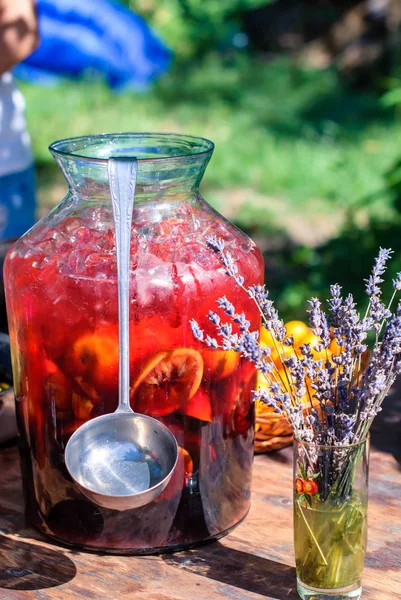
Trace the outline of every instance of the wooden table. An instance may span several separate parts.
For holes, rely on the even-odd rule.
[[[152,600],[297,600],[292,539],[292,508],[291,504],[292,472],[291,449],[255,457],[252,508],[246,520],[228,536],[217,542],[186,552],[149,557],[119,556],[79,552],[50,543],[34,530],[24,525],[20,476],[16,447],[0,449],[0,600],[59,600],[76,599],[115,600],[119,599]],[[369,520],[369,541],[363,583],[363,600],[401,600],[401,594],[401,431],[401,403],[397,397],[380,418],[372,438]]]

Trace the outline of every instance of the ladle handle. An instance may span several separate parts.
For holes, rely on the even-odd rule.
[[[108,159],[108,172],[115,229],[118,284],[119,347],[119,398],[117,412],[132,412],[130,405],[130,392],[129,341],[129,284],[130,262],[130,248],[132,217],[136,184],[138,164],[136,158],[119,157]]]

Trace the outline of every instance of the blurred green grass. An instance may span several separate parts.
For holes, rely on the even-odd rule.
[[[179,132],[208,137],[216,143],[216,150],[204,177],[203,194],[209,202],[253,237],[265,252],[268,283],[283,315],[290,318],[303,314],[305,299],[314,294],[327,293],[329,283],[344,283],[358,296],[363,291],[362,278],[366,277],[379,244],[386,245],[390,239],[392,247],[401,253],[401,219],[394,202],[394,191],[388,184],[388,173],[401,154],[401,129],[394,109],[384,109],[377,91],[350,90],[333,69],[318,71],[301,67],[285,58],[271,62],[247,55],[224,58],[215,54],[200,62],[177,64],[172,71],[147,91],[113,94],[104,84],[85,81],[66,83],[54,88],[42,88],[31,84],[20,83],[26,99],[28,122],[33,142],[38,178],[40,215],[62,199],[66,186],[47,149],[51,142],[60,138],[104,132],[133,131]]]
[[[65,83],[56,88],[44,88],[25,83],[20,83],[26,99],[28,120],[39,174],[39,183],[46,189],[55,172],[47,148],[54,139],[93,133],[124,131],[177,131],[211,138],[216,143],[216,151],[205,176],[204,189],[223,211],[230,198],[222,200],[218,190],[247,189],[249,193],[264,197],[272,219],[282,218],[283,210],[309,211],[318,200],[330,212],[364,204],[364,199],[379,194],[378,211],[386,210],[386,198],[380,195],[383,185],[383,175],[395,159],[401,146],[401,129],[394,126],[392,113],[381,108],[374,93],[348,92],[333,70],[319,71],[303,69],[284,59],[269,63],[263,60],[242,58],[227,62],[213,56],[202,64],[176,68],[147,92],[114,94],[103,85],[86,82]],[[265,207],[254,207],[255,220]],[[245,216],[248,221],[253,208],[250,202]]]

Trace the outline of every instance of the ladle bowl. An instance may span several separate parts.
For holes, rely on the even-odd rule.
[[[100,416],[84,424],[71,436],[65,451],[65,462],[68,470],[83,494],[96,504],[102,507],[121,511],[140,507],[151,502],[161,494],[169,482],[177,462],[178,450],[176,439],[168,428],[154,418],[132,412],[128,413],[124,411]]]

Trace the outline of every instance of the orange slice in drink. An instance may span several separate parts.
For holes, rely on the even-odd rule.
[[[44,360],[45,380],[45,388],[49,399],[55,403],[57,413],[62,412],[69,411],[71,407],[71,385],[70,381],[53,361],[46,359]]]
[[[181,406],[181,412],[187,416],[193,417],[198,419],[202,421],[211,422],[212,420],[212,409],[210,400],[208,395],[206,391],[201,387],[200,387],[196,393],[186,403]]]
[[[138,412],[156,417],[166,415],[184,406],[194,396],[198,389],[203,375],[203,360],[201,354],[196,350],[189,348],[179,348],[166,352],[159,352],[152,356],[145,365],[134,382],[131,389],[131,397],[134,403],[134,409]]]
[[[185,481],[186,482],[189,480],[192,475],[193,471],[193,462],[191,457],[189,453],[186,449],[185,449],[181,447],[178,448],[179,452],[179,462],[183,461],[183,466]]]
[[[73,392],[72,397],[72,407],[74,414],[79,420],[86,421],[89,417],[92,411],[93,407],[93,403],[90,398],[80,394]]]
[[[118,339],[117,328],[109,328],[105,327],[100,329],[94,333],[87,334],[77,339],[73,344],[66,358],[66,370],[74,376],[82,376],[84,381],[91,383],[99,388],[115,389],[118,384]]]
[[[181,493],[184,487],[188,484],[193,472],[193,462],[191,456],[187,450],[180,446],[178,448],[178,460],[171,479],[167,486],[160,497],[161,500],[168,500],[176,495]]]
[[[255,417],[252,403],[250,402],[242,402],[241,404],[237,404],[234,410],[233,417],[233,435],[247,435],[251,428],[254,423]]]
[[[202,353],[204,364],[204,377],[211,379],[223,379],[232,375],[237,368],[239,363],[240,357],[239,353],[234,351],[216,350],[204,350]]]
[[[75,378],[75,381],[78,385],[78,393],[80,393],[79,391],[83,392],[84,394],[90,398],[93,404],[98,403],[99,399],[99,395],[95,387],[91,384],[87,382],[83,379],[84,378],[80,376]]]

